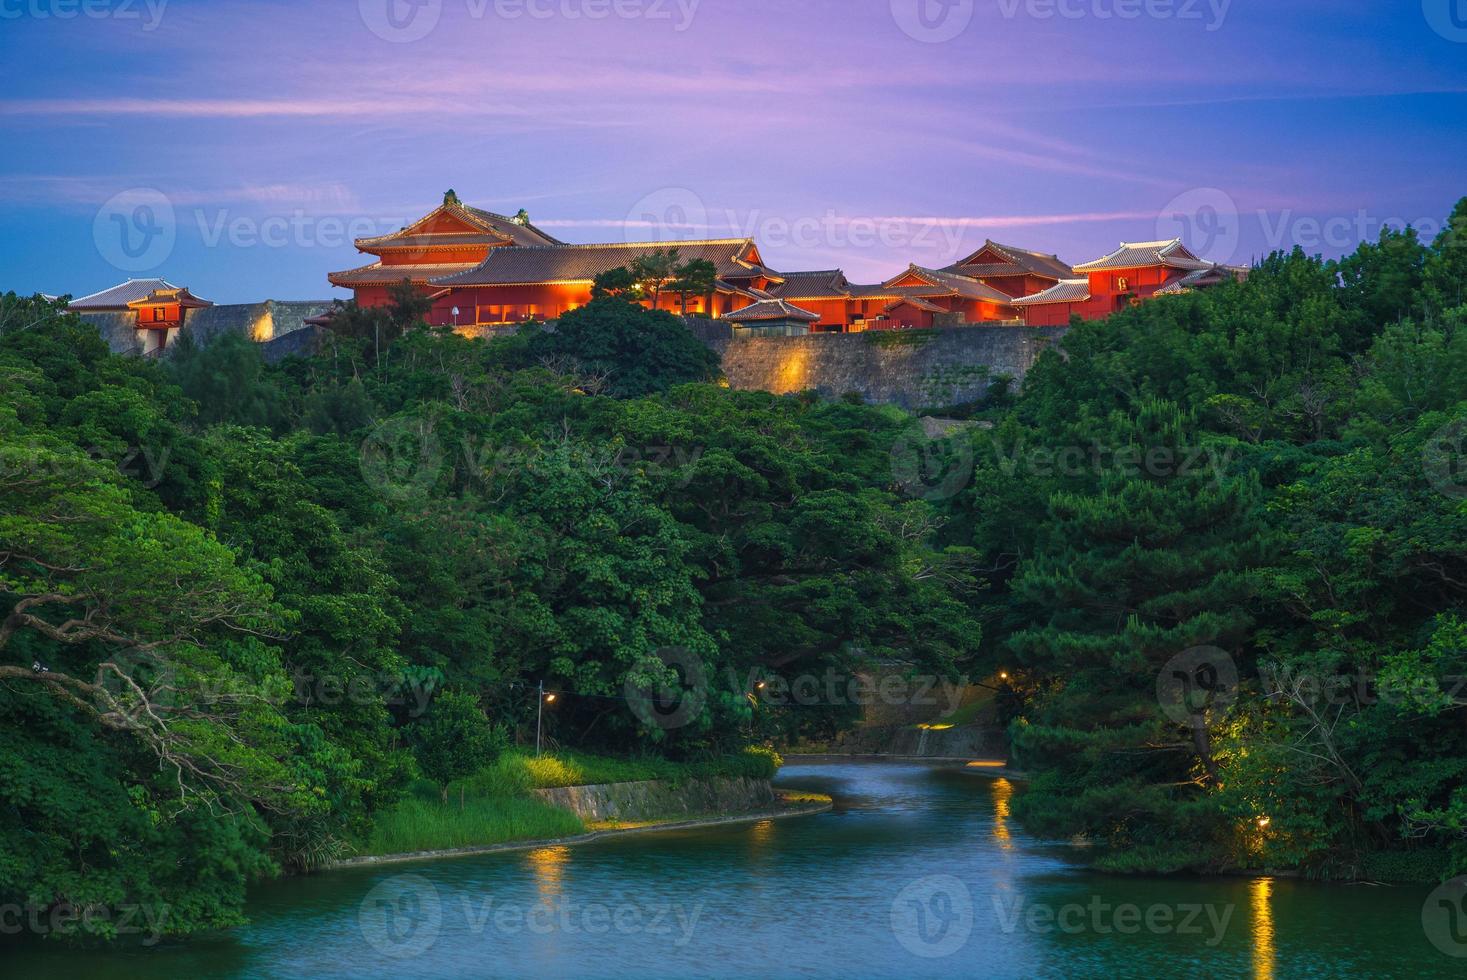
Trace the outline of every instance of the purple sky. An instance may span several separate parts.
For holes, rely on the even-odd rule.
[[[331,297],[326,272],[362,264],[350,239],[393,229],[433,208],[451,186],[466,203],[510,214],[524,206],[538,225],[570,242],[753,235],[775,269],[844,268],[855,281],[883,280],[911,263],[944,265],[991,238],[1083,262],[1128,241],[1180,235],[1209,257],[1243,263],[1278,246],[1339,255],[1390,221],[1410,221],[1432,233],[1467,187],[1467,0],[459,0],[322,0],[310,3],[113,0],[0,0],[0,289],[85,294],[129,277],[162,276],[219,302]]]

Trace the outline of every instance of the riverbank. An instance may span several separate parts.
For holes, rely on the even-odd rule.
[[[834,806],[831,797],[813,793],[776,792],[781,805],[771,809],[746,813],[710,815],[701,817],[605,826],[572,836],[537,840],[526,840],[425,851],[378,855],[365,855],[334,862],[326,866],[325,870],[437,860],[533,850],[549,847],[571,847],[629,835],[734,825],[812,815],[828,811]]]

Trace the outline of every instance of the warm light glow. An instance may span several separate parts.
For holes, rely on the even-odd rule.
[[[1272,895],[1272,879],[1261,878],[1253,881],[1250,887],[1252,922],[1253,960],[1253,973],[1255,980],[1274,980],[1277,953],[1271,901]]]
[[[1010,675],[1005,671],[1001,671],[998,676],[1002,680],[1008,681]]]
[[[535,876],[538,889],[543,899],[550,900],[560,896],[565,868],[571,857],[570,847],[560,846],[535,849],[527,853],[527,859]]]
[[[1013,785],[1007,779],[998,779],[993,783],[994,801],[994,814],[993,837],[1002,850],[1009,850],[1013,848],[1008,822],[1010,815],[1010,799],[1014,791]]]
[[[974,768],[1001,768],[1007,765],[1006,761],[991,760],[976,760],[966,763],[967,767]]]
[[[264,343],[274,339],[275,334],[272,311],[267,310],[264,315],[253,324],[251,330],[251,337],[255,343]]]
[[[763,690],[766,686],[766,682],[761,681],[756,684],[756,689]]]
[[[1271,822],[1271,818],[1267,816],[1260,816],[1257,821],[1258,828],[1265,828],[1269,826]]]
[[[546,695],[545,699],[547,703],[551,703],[556,700],[557,694],[551,693]]]

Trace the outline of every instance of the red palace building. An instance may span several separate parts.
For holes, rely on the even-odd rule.
[[[1094,320],[1152,296],[1184,292],[1245,275],[1247,271],[1202,261],[1177,241],[1126,245],[1102,259],[1072,268],[1056,256],[988,241],[965,259],[939,270],[913,265],[880,285],[852,284],[841,270],[780,273],[766,267],[753,238],[568,245],[533,225],[523,210],[512,218],[463,205],[451,190],[440,207],[396,233],[357,240],[356,247],[375,262],[328,276],[331,284],[353,290],[356,302],[366,308],[388,304],[390,287],[406,281],[432,300],[430,323],[465,329],[555,318],[589,302],[595,277],[656,250],[677,249],[679,260],[704,259],[714,264],[717,279],[710,295],[681,297],[664,290],[657,305],[663,309],[727,320],[735,330],[821,333],[975,325],[1067,325],[1073,315]]]

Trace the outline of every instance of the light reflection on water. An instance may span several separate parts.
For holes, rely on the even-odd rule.
[[[1009,816],[1021,784],[911,765],[852,763],[787,766],[781,784],[835,795],[836,809],[820,816],[613,839],[586,846],[337,872],[264,885],[251,894],[251,926],[216,939],[102,954],[29,948],[0,962],[5,975],[65,975],[75,977],[367,977],[393,973],[418,977],[1087,977],[1191,975],[1201,966],[1217,977],[1441,976],[1453,968],[1421,935],[1420,906],[1430,888],[1353,888],[1280,880],[1109,877],[1087,872],[1070,848],[1030,840]],[[1198,930],[1129,928],[1121,909],[1147,911],[1208,907]],[[398,960],[390,954],[395,936],[432,940],[424,951]],[[409,895],[393,896],[389,886],[407,879]],[[919,930],[902,931],[907,914],[918,915]]]

